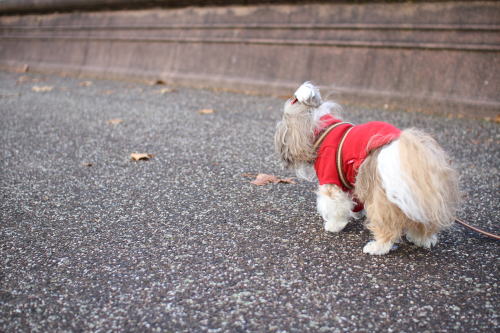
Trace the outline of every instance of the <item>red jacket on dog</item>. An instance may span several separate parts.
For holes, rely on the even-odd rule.
[[[347,192],[351,191],[343,185],[337,172],[336,159],[337,150],[342,137],[347,130],[352,127],[352,129],[347,135],[342,148],[342,169],[346,180],[351,184],[355,183],[358,170],[361,165],[370,152],[397,139],[400,135],[401,131],[392,125],[384,122],[374,121],[359,125],[343,124],[335,128],[328,134],[319,147],[316,160],[314,165],[320,185],[329,184],[333,184],[338,186]],[[320,118],[321,125],[319,133],[331,125],[343,121],[328,114]]]

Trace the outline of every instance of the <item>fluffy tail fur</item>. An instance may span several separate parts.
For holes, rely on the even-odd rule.
[[[414,129],[405,129],[399,139],[383,149],[378,156],[378,170],[388,199],[399,207],[411,220],[439,228],[450,226],[453,222],[460,198],[458,187],[458,177],[456,171],[450,166],[448,156],[433,138],[421,131]]]

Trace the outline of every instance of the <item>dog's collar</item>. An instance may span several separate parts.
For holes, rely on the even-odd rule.
[[[344,132],[337,148],[336,155],[336,164],[337,172],[342,183],[344,187],[350,190],[353,189],[353,185],[348,181],[344,174],[342,166],[342,151],[343,145],[347,136],[354,126],[354,124],[347,122],[341,122],[330,125],[326,128],[318,137],[315,141],[313,147],[315,152],[319,147],[328,134],[334,129],[342,125],[346,125],[346,124],[350,125],[348,129]]]

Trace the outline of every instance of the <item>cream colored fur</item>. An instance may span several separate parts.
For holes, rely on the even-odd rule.
[[[285,167],[295,169],[299,178],[311,180],[310,173],[310,168],[316,157],[316,153],[313,149],[314,139],[314,130],[320,126],[320,120],[321,116],[330,113],[340,118],[340,113],[342,109],[340,105],[333,102],[320,103],[316,109],[301,103],[292,104],[292,100],[288,100],[284,106],[284,112],[282,120],[277,124],[274,139],[275,149],[284,163]]]
[[[291,104],[291,100],[285,103],[285,111],[283,115],[283,119],[277,125],[274,141],[276,150],[279,154],[286,167],[297,168],[304,163],[309,164],[313,162],[315,158],[315,152],[313,151],[314,131],[315,125],[311,116],[311,108],[301,103]]]
[[[453,223],[460,198],[458,187],[458,174],[450,164],[448,155],[444,151],[432,137],[422,131],[415,129],[407,129],[402,132],[400,139],[400,157],[401,167],[403,171],[404,181],[408,183],[416,201],[423,214],[425,220],[418,222],[423,222],[427,224],[433,224],[440,228],[444,227],[448,227]]]
[[[363,251],[373,255],[387,254],[395,243],[405,234],[409,241],[419,246],[429,248],[437,243],[437,233],[452,224],[459,201],[458,180],[457,173],[450,165],[448,157],[435,140],[423,132],[415,129],[408,129],[403,131],[399,139],[394,143],[371,152],[359,169],[355,184],[354,195],[364,203],[367,217],[367,227],[373,234],[375,240],[366,244]],[[326,113],[340,109],[337,104],[329,102],[322,103],[318,90],[309,83],[298,90],[300,96],[295,96],[298,102],[286,101],[282,121],[278,124],[275,136],[275,147],[285,165],[300,171],[311,169],[315,158],[315,153],[312,148],[314,140],[314,131],[319,125],[319,118]],[[319,186],[317,194],[317,210],[324,220],[325,231],[340,232],[354,215],[352,209],[354,205],[352,196],[334,185],[330,184]],[[307,100],[308,106],[301,102],[301,98]],[[391,180],[391,174],[395,176],[396,181]],[[308,89],[316,89],[308,93]]]

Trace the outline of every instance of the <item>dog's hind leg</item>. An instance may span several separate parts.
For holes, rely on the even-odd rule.
[[[389,227],[385,221],[380,219],[380,217],[370,217],[370,211],[368,211],[368,216],[369,222],[367,228],[373,233],[374,239],[366,244],[363,249],[363,252],[368,254],[375,255],[383,255],[389,252],[393,246],[395,242],[399,240],[401,236],[401,229]]]
[[[380,179],[377,172],[377,157],[380,151],[378,150],[368,156],[360,168],[356,179],[355,190],[355,194],[364,204],[367,216],[367,228],[371,231],[374,236],[375,240],[367,243],[363,249],[363,253],[368,253],[374,255],[382,255],[388,253],[391,249],[394,243],[400,239],[404,225],[407,220],[406,216],[400,211],[398,207],[388,201],[384,191],[380,185]]]
[[[367,202],[365,206],[367,213],[368,222],[367,227],[372,233],[375,240],[367,243],[363,249],[363,252],[373,255],[382,255],[388,253],[391,249],[395,242],[399,240],[403,232],[403,229],[407,221],[406,217],[397,206],[388,201],[383,190],[379,187],[375,187],[371,202]]]
[[[432,225],[428,226],[417,222],[409,223],[407,228],[406,235],[407,240],[416,245],[428,249],[437,244],[438,239],[437,235],[438,229]]]
[[[347,225],[354,203],[347,193],[343,192],[338,186],[329,184],[320,185],[317,192],[317,210],[324,220],[324,227],[327,232],[339,232]]]

